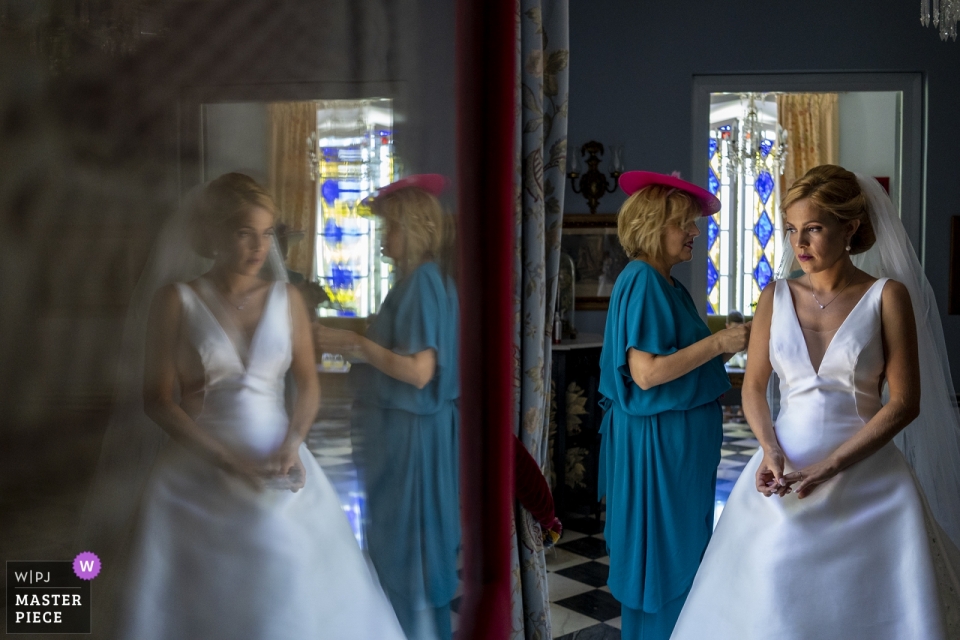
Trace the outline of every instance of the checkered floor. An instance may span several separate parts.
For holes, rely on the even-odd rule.
[[[603,640],[620,638],[620,606],[610,593],[606,585],[609,563],[603,536],[603,513],[599,517],[563,518],[564,532],[559,544],[546,552],[553,638],[564,640]],[[324,409],[321,419],[313,426],[306,442],[336,490],[359,543],[364,546],[361,527],[364,499],[352,459],[348,405],[340,407],[327,404]],[[744,466],[759,446],[748,426],[741,422],[730,422],[723,425],[724,432],[717,478],[715,518],[718,518],[731,491]],[[460,589],[453,604],[455,629]],[[738,416],[726,415],[726,419],[737,420]]]
[[[603,513],[600,520],[590,517],[563,518],[564,532],[562,538],[555,548],[546,552],[553,638],[564,640],[604,640],[620,638],[620,605],[613,597],[606,586],[609,564],[603,536]],[[717,504],[715,518],[718,518],[736,481],[747,462],[759,446],[748,426],[739,421],[725,424],[717,482],[716,496]]]
[[[312,426],[306,441],[307,447],[315,457],[326,475],[334,487],[360,546],[366,548],[363,538],[362,519],[364,504],[364,494],[359,484],[357,473],[352,457],[352,446],[350,436],[350,404],[332,405],[328,402],[324,407],[319,420]]]

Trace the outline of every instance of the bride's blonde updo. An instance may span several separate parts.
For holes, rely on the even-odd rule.
[[[215,240],[218,235],[231,231],[242,214],[257,206],[268,211],[276,218],[277,210],[275,203],[265,189],[249,176],[239,173],[227,173],[208,183],[195,198],[190,211],[191,244],[196,252],[206,258],[214,258]]]
[[[837,165],[820,165],[810,170],[790,187],[781,205],[781,213],[799,200],[808,199],[823,212],[827,212],[835,216],[841,224],[849,221],[858,220],[860,224],[850,241],[850,254],[860,254],[871,248],[876,241],[875,233],[868,213],[867,202],[855,174]]]

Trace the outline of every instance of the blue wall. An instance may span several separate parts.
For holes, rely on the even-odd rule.
[[[625,145],[626,168],[691,174],[693,75],[706,74],[845,72],[921,72],[925,80],[925,123],[929,135],[925,145],[925,214],[926,270],[940,306],[955,381],[960,381],[960,316],[946,316],[950,216],[960,215],[960,42],[941,42],[933,28],[923,28],[919,22],[919,2],[912,0],[806,0],[802,2],[715,1],[643,2],[635,0],[570,0],[570,101],[569,140],[578,144],[590,139]],[[585,201],[567,187],[566,210],[572,213],[586,213]],[[621,193],[607,195],[601,203],[601,212],[615,212],[624,199]],[[688,284],[689,269],[682,264],[674,273]],[[596,327],[600,318],[583,318]]]

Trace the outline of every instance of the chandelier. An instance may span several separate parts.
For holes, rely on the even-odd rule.
[[[763,95],[758,93],[741,94],[741,100],[747,100],[746,112],[739,120],[739,127],[735,130],[727,126],[718,133],[717,147],[719,152],[729,160],[727,164],[731,177],[738,175],[749,175],[755,178],[764,171],[777,175],[783,175],[788,149],[788,132],[778,124],[771,125],[763,125],[760,120],[757,107],[757,101],[763,101]],[[765,129],[774,136],[767,137]]]
[[[946,41],[948,37],[955,41],[957,37],[957,24],[960,19],[960,0],[921,0],[921,23],[924,27],[928,27],[932,21],[934,27],[938,27],[941,40]]]

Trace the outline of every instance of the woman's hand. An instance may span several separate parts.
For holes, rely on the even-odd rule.
[[[767,497],[776,494],[782,496],[789,492],[789,487],[782,483],[785,458],[782,450],[778,447],[764,448],[764,455],[756,474],[756,490]]]
[[[820,485],[837,475],[839,470],[832,460],[828,458],[798,471],[786,474],[782,478],[782,484],[796,493],[798,498],[802,499],[808,496]]]
[[[743,324],[719,331],[715,334],[716,338],[719,342],[722,353],[737,353],[746,349],[749,342],[751,327],[751,321]]]
[[[231,475],[239,479],[256,491],[262,491],[264,488],[265,470],[262,464],[238,455],[230,454],[222,458],[218,466]]]
[[[346,353],[353,352],[359,349],[360,336],[353,331],[334,329],[326,327],[316,322],[313,327],[314,339],[320,352],[325,353]]]
[[[299,442],[289,441],[283,444],[271,457],[267,465],[267,471],[272,475],[279,477],[289,477],[291,482],[290,490],[296,492],[305,485],[305,469],[299,456]]]

